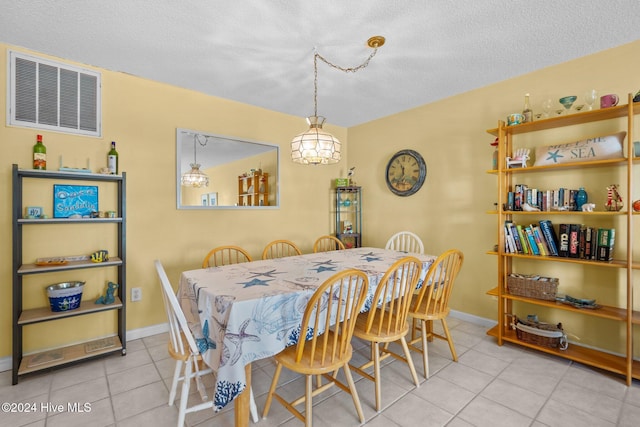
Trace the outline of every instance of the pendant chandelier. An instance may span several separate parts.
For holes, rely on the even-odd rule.
[[[367,43],[369,47],[374,49],[368,58],[360,65],[356,67],[348,68],[341,67],[332,63],[323,57],[318,53],[314,51],[314,115],[306,118],[309,126],[308,130],[294,137],[291,143],[291,151],[292,161],[296,163],[317,165],[318,164],[331,164],[339,162],[341,158],[341,143],[337,138],[322,129],[325,119],[317,114],[317,97],[318,87],[317,59],[321,60],[331,67],[344,72],[355,72],[369,65],[369,61],[377,54],[377,49],[384,44],[385,38],[381,36],[374,36],[369,39]]]
[[[181,185],[183,186],[196,188],[207,187],[209,184],[209,177],[204,173],[200,169],[200,164],[197,163],[196,148],[198,144],[204,147],[208,143],[208,138],[206,135],[205,138],[204,143],[198,139],[199,135],[195,133],[194,138],[194,162],[190,164],[191,170],[182,175],[181,180]]]

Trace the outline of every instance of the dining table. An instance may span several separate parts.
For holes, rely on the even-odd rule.
[[[376,288],[385,273],[396,261],[409,255],[417,257],[422,262],[422,271],[418,285],[420,287],[428,269],[435,259],[434,255],[411,253],[371,247],[361,247],[352,249],[315,253],[184,271],[181,275],[177,295],[204,361],[215,372],[214,410],[219,411],[235,399],[235,425],[246,427],[249,422],[249,392],[251,381],[251,362],[276,355],[288,346],[298,342],[301,320],[308,301],[315,290],[327,279],[338,272],[350,269],[361,270],[368,276],[369,284],[363,312],[371,307]]]

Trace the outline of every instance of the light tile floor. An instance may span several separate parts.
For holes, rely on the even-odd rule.
[[[414,387],[406,364],[389,358],[382,369],[382,389],[383,411],[375,413],[373,383],[354,374],[368,427],[463,426],[513,427],[524,426],[640,426],[640,382],[636,381],[628,388],[622,379],[563,359],[549,356],[513,345],[497,346],[494,339],[485,335],[485,328],[452,318],[449,322],[459,356],[459,363],[452,362],[446,341],[435,340],[429,347],[431,378],[424,380],[420,354],[413,356],[421,382],[420,387]],[[178,409],[167,405],[170,380],[174,365],[166,350],[167,336],[163,334],[129,342],[127,356],[114,355],[95,361],[46,373],[23,376],[17,386],[11,386],[11,372],[0,372],[0,402],[27,403],[32,412],[12,413],[0,412],[0,426],[66,427],[83,426],[153,427],[176,426]],[[350,397],[336,388],[314,398],[314,425],[318,427],[360,426]],[[273,360],[267,359],[253,364],[253,390],[261,414],[274,369]],[[187,414],[187,426],[234,426],[232,405],[216,415],[210,410]],[[268,417],[257,424],[263,427],[303,425],[274,400]],[[280,383],[283,396],[292,397],[303,393],[302,377],[284,371]],[[369,347],[356,343],[353,364],[364,361]],[[68,403],[78,403],[85,412],[68,412]],[[192,394],[189,399],[196,402],[197,394]]]

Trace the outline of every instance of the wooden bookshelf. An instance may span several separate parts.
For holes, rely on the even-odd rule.
[[[611,306],[599,305],[599,308],[594,309],[584,308],[579,308],[557,301],[535,299],[506,293],[502,297],[507,300],[524,302],[541,306],[548,307],[591,316],[604,318],[619,321],[625,321],[627,317],[627,313],[626,309]],[[487,295],[498,296],[498,288],[496,287],[487,292]],[[635,312],[632,314],[640,320],[640,312]]]
[[[502,334],[502,340],[557,356],[618,374],[622,375],[626,375],[627,371],[626,367],[627,363],[626,358],[609,353],[571,343],[566,350],[561,350],[553,348],[535,345],[518,339],[516,335],[515,331],[509,330]],[[634,378],[640,379],[640,362],[634,360],[633,365]],[[498,337],[497,325],[486,332],[488,336]]]
[[[632,211],[630,205],[636,194],[633,189],[639,170],[640,158],[634,157],[634,120],[640,112],[640,103],[632,103],[633,94],[628,94],[628,103],[609,108],[583,111],[512,126],[499,121],[497,128],[486,130],[490,134],[498,137],[498,169],[486,171],[498,180],[497,209],[488,211],[497,221],[497,250],[486,251],[497,258],[497,285],[486,292],[497,301],[497,325],[487,333],[497,338],[498,345],[509,342],[568,359],[621,375],[629,386],[633,379],[640,379],[639,354],[634,354],[633,336],[640,324],[640,307],[633,307],[634,271],[640,269],[640,260],[634,248],[634,229],[639,213]],[[613,228],[609,224],[616,224],[616,259],[607,261],[546,255],[535,255],[508,251],[505,244],[505,223],[523,224],[553,217],[555,222],[589,224],[589,219],[597,220],[594,228]],[[539,211],[531,212],[507,210],[508,193],[516,191],[516,176],[525,185],[533,185],[551,171],[562,177],[582,177],[596,173],[620,183],[620,188],[625,210],[613,211],[597,210],[593,212],[565,211]],[[567,351],[535,345],[519,340],[508,320],[526,305],[531,305],[613,322],[623,326],[624,332],[615,346],[625,349],[618,355],[606,349],[591,348],[570,342]],[[556,301],[541,300],[508,294],[507,279],[512,272],[524,273],[524,269],[532,268],[532,262],[539,262],[536,273],[543,276],[549,261],[560,264],[563,268],[553,267],[554,273],[561,277],[564,267],[598,269],[603,274],[610,274],[612,291],[622,295],[620,307],[603,305],[596,309],[579,308]],[[527,148],[545,145],[545,135],[562,128],[576,135],[576,141],[592,137],[593,129],[581,126],[615,119],[614,127],[626,125],[626,143],[620,158],[507,169],[505,160],[519,143],[518,136],[536,132],[535,137],[523,138]],[[601,328],[611,328],[610,324],[603,322]],[[591,279],[587,273],[584,278],[586,283]]]

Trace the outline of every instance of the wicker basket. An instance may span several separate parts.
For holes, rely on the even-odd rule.
[[[556,325],[540,322],[523,321],[515,316],[515,320],[513,325],[516,331],[516,335],[519,340],[532,344],[552,348],[557,348],[561,350],[566,350],[568,346],[568,340],[560,322]]]
[[[534,275],[511,275],[507,277],[507,289],[510,294],[515,295],[544,300],[555,300],[556,298],[559,281],[558,278],[551,278]]]

